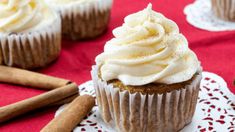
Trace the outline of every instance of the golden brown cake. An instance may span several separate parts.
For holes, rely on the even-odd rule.
[[[48,4],[55,10],[60,13],[60,14],[62,21],[62,32],[64,37],[68,38],[73,40],[86,39],[97,37],[97,36],[102,34],[106,29],[108,25],[109,21],[112,3],[112,0],[47,0]]]
[[[211,0],[211,2],[212,10],[215,15],[216,16],[221,19],[229,21],[235,21],[235,0]]]
[[[140,86],[137,86],[125,85],[120,81],[117,79],[108,81],[108,84],[110,84],[114,86],[114,88],[119,88],[121,92],[126,90],[130,92],[130,93],[134,93],[138,92],[144,94],[161,94],[169,92],[176,90],[180,90],[181,89],[186,87],[184,86],[190,85],[192,82],[199,74],[198,73],[194,75],[190,80],[179,83],[169,84],[152,83]]]
[[[132,14],[126,17],[123,25],[113,30],[114,38],[107,42],[104,48],[104,52],[96,57],[96,65],[92,67],[91,73],[97,98],[99,109],[104,122],[111,126],[115,126],[116,130],[122,132],[147,132],[160,131],[158,132],[178,131],[191,122],[196,106],[201,78],[201,67],[196,55],[188,47],[188,43],[185,37],[180,33],[177,24],[163,16],[163,15],[152,10],[151,3],[147,8],[142,11]]]
[[[0,64],[5,65],[18,67],[27,69],[31,69],[45,66],[55,60],[58,56],[60,52],[61,46],[61,25],[60,18],[56,12],[47,7],[43,1],[33,0],[29,1],[27,0],[23,0],[16,2],[13,0],[5,0],[0,2],[0,56]]]

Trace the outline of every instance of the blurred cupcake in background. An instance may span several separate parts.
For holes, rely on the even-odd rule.
[[[110,16],[110,12],[112,4],[112,0],[47,0],[48,4],[54,9],[58,12],[60,13],[62,20],[62,32],[64,37],[68,38],[73,40],[86,39],[97,37],[97,36],[102,34],[106,29],[107,28]]]
[[[231,21],[235,21],[235,0],[211,0],[211,4],[213,13],[219,18],[224,20]]]
[[[1,0],[0,3],[0,64],[5,65],[18,67],[27,69],[31,69],[45,66],[50,63],[57,58],[60,52],[61,48],[61,20],[59,16],[56,12],[52,10],[45,4],[43,0]]]

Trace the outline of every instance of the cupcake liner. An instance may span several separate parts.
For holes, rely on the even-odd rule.
[[[108,125],[115,126],[118,131],[122,132],[126,131],[131,132],[140,132],[165,131],[178,131],[191,122],[196,106],[198,95],[201,78],[201,74],[196,76],[194,80],[190,84],[179,90],[174,90],[170,92],[162,94],[151,94],[131,93],[126,90],[120,92],[119,88],[115,88],[112,84],[107,84],[107,82],[101,80],[98,76],[98,70],[97,66],[93,66],[91,72],[97,99],[100,112],[104,120]]]
[[[51,4],[51,7],[60,13],[62,20],[62,30],[63,36],[64,36],[73,40],[84,39],[93,38],[97,36],[102,34],[106,29],[107,28],[110,16],[110,12],[112,4],[112,0],[96,0],[92,1],[88,1],[84,3],[78,3],[63,5],[59,5]]]
[[[212,8],[212,10],[216,16],[222,19],[230,21],[235,21],[235,0],[211,0]]]
[[[29,32],[19,33],[5,34],[7,33],[0,33],[0,64],[10,66],[18,67],[26,69],[31,69],[36,68],[43,67],[50,63],[57,58],[60,52],[61,48],[61,21],[58,15],[56,18],[51,24],[44,28]]]

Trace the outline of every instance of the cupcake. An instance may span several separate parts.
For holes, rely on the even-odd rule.
[[[129,15],[124,20],[124,24],[113,31],[114,38],[107,42],[104,48],[104,52],[96,57],[96,65],[92,67],[91,72],[100,112],[103,119],[108,125],[115,126],[116,130],[122,132],[145,132],[160,131],[164,132],[169,131],[178,131],[191,122],[196,106],[201,78],[201,67],[196,55],[188,48],[188,43],[186,39],[180,32],[176,23],[168,19],[163,15],[152,10],[152,6],[150,3],[147,8],[142,11]]]
[[[54,9],[58,12],[59,12],[62,19],[62,32],[64,37],[74,40],[83,39],[87,39],[97,37],[97,36],[102,34],[106,29],[109,21],[110,16],[110,12],[112,4],[112,0],[47,0],[48,4]]]
[[[55,60],[58,56],[60,52],[61,48],[61,22],[60,18],[57,13],[46,6],[42,0],[22,0],[18,1],[14,0],[1,0],[0,3],[0,64],[10,66],[18,67],[27,69],[31,69],[45,66]]]
[[[211,0],[211,2],[212,10],[215,15],[216,16],[221,19],[229,21],[235,21],[235,0]]]

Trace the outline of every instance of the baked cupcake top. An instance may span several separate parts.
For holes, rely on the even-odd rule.
[[[14,33],[27,32],[43,28],[49,24],[51,24],[56,17],[57,17],[56,13],[47,7],[43,1],[44,0],[1,0],[0,3],[0,33]]]
[[[129,85],[138,86],[147,84],[152,83],[159,83],[170,84],[182,82],[186,81],[192,78],[197,71],[200,67],[200,63],[198,60],[196,55],[189,49],[187,40],[179,31],[178,27],[175,22],[166,18],[165,16],[152,10],[152,6],[150,3],[147,8],[143,10],[125,17],[123,25],[113,30],[114,38],[107,42],[104,48],[104,52],[96,57],[96,64],[99,66],[101,74],[101,78],[106,81],[117,79],[121,81],[125,85]]]

